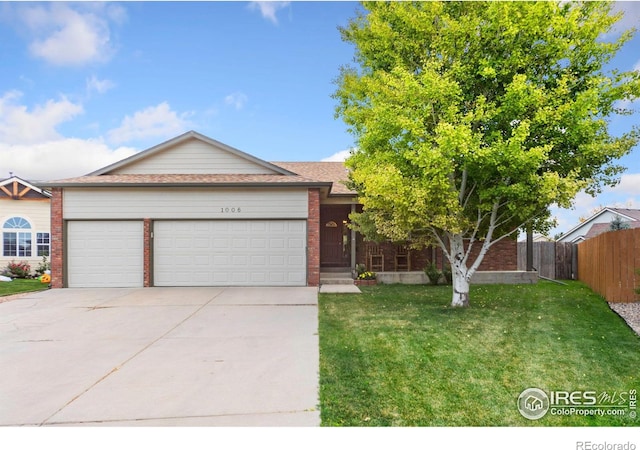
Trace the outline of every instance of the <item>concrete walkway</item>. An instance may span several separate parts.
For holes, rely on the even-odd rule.
[[[0,304],[0,425],[226,426],[319,426],[318,395],[319,356],[317,328],[317,288],[148,288],[144,289],[64,289],[39,292]]]

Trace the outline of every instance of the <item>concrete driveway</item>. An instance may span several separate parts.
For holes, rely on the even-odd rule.
[[[144,289],[60,289],[35,293],[0,305],[0,425],[228,426],[319,426],[318,397],[319,356],[317,328],[317,288],[148,288]]]

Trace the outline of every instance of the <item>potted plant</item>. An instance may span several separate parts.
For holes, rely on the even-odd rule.
[[[355,281],[355,284],[359,286],[366,285],[373,285],[377,284],[377,280],[376,273],[368,271],[364,271],[364,272],[359,273]]]

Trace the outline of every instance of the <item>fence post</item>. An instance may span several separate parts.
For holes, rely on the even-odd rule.
[[[571,249],[572,247],[572,260],[571,264],[572,272],[572,279],[574,280],[578,280],[579,278],[578,267],[578,245],[575,243],[573,243]]]
[[[526,271],[529,272],[533,271],[533,232],[531,224],[527,225],[526,244]]]

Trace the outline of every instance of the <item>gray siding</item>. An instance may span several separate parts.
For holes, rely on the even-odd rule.
[[[64,192],[63,206],[65,219],[141,219],[145,218],[158,219],[306,219],[308,215],[308,194],[306,189],[267,189],[195,188],[84,188],[80,189],[66,188]]]
[[[194,139],[162,151],[148,158],[144,158],[119,169],[113,170],[111,174],[274,174],[275,172],[256,163],[222,149]]]

